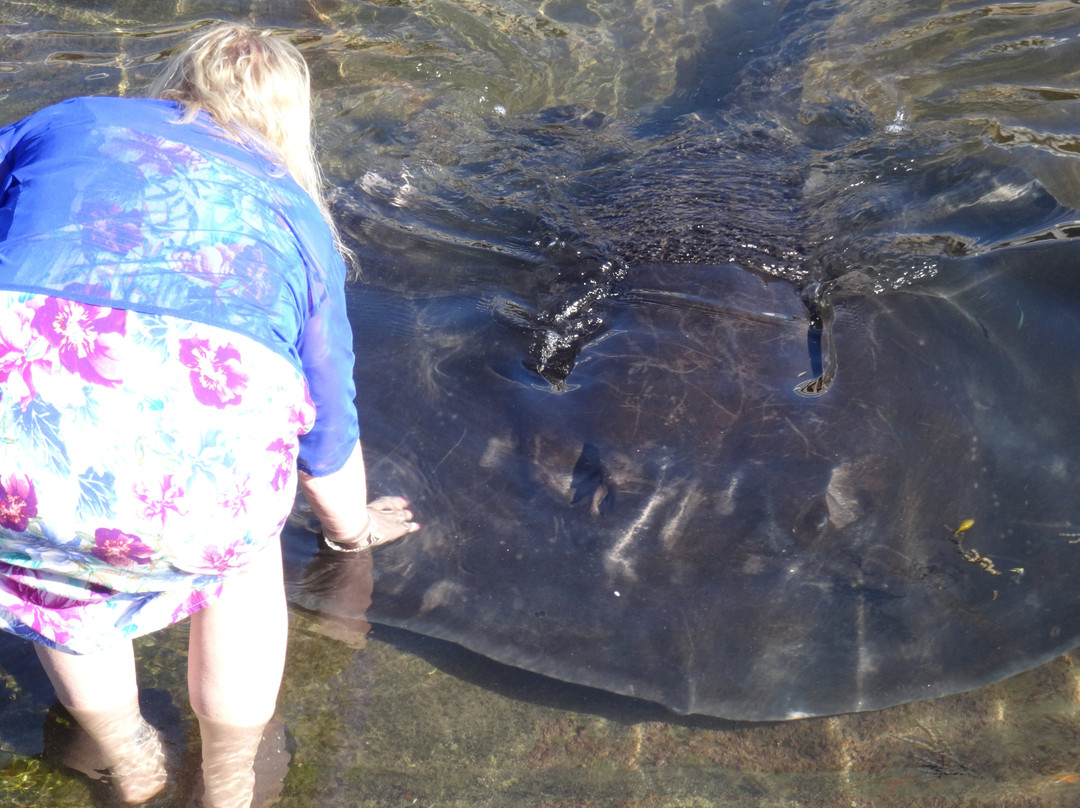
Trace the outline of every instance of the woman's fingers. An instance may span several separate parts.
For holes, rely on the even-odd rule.
[[[368,504],[368,510],[374,522],[375,534],[385,541],[393,539],[420,529],[420,525],[413,520],[413,513],[408,507],[408,500],[402,497],[381,497]]]

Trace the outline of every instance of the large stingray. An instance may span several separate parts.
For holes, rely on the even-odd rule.
[[[477,294],[410,298],[368,286],[351,297],[361,359],[357,379],[375,488],[411,495],[424,531],[377,552],[375,596],[368,618],[459,643],[510,665],[663,703],[675,710],[742,719],[770,719],[871,709],[975,686],[1038,663],[1080,641],[1080,503],[1075,495],[1079,469],[1080,297],[1068,251],[1051,247],[1026,251],[1023,262],[989,259],[950,267],[937,282],[881,296],[839,287],[819,295],[730,266],[648,266],[615,286],[606,306],[607,331],[584,350],[562,384],[548,385],[530,366],[530,341],[511,319],[490,317],[491,300]]]
[[[363,244],[366,276],[349,294],[357,341],[359,401],[374,490],[411,496],[424,530],[376,553],[369,619],[455,642],[513,666],[662,703],[675,710],[741,719],[772,719],[870,709],[970,688],[1032,666],[1080,642],[1080,503],[1075,495],[1080,461],[1080,288],[1075,281],[1075,140],[1042,131],[1063,94],[1043,90],[1047,49],[1075,38],[1017,40],[1029,27],[1073,31],[1075,12],[1050,7],[1036,20],[1018,9],[1012,29],[996,23],[1009,9],[948,15],[936,4],[851,4],[830,24],[826,48],[812,50],[798,14],[781,59],[750,57],[773,46],[742,48],[719,79],[709,49],[663,110],[639,127],[567,106],[483,128],[438,128],[468,160],[430,151],[422,169],[377,168],[353,189],[362,211],[345,229]],[[708,13],[718,54],[744,3],[731,3]],[[287,542],[300,562],[313,543],[293,534]],[[410,147],[444,143],[417,126]]]

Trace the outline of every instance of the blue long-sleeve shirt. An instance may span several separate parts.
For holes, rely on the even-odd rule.
[[[242,144],[227,136],[205,113],[183,124],[177,103],[157,99],[96,97],[72,99],[44,109],[0,131],[0,288],[53,295],[95,305],[170,315],[234,330],[261,342],[303,372],[317,410],[315,427],[300,439],[299,468],[318,477],[342,467],[359,435],[354,399],[352,334],[346,314],[344,292],[345,268],[318,207],[281,166],[267,157],[254,143]]]

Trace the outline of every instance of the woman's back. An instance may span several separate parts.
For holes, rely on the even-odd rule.
[[[77,98],[52,106],[0,132],[0,288],[62,295],[86,303],[171,315],[243,332],[300,365],[295,346],[305,321],[344,280],[344,267],[327,234],[319,209],[279,165],[261,155],[255,143],[242,144],[230,139],[203,113],[189,123],[180,123],[181,110],[175,102],[152,99]]]

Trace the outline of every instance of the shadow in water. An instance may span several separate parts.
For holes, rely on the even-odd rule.
[[[542,707],[592,715],[623,724],[658,722],[694,729],[721,730],[758,726],[765,727],[781,722],[739,722],[698,715],[679,715],[656,703],[562,681],[494,661],[454,643],[383,625],[374,625],[371,636],[398,650],[421,658],[440,670],[456,678],[508,698]]]

